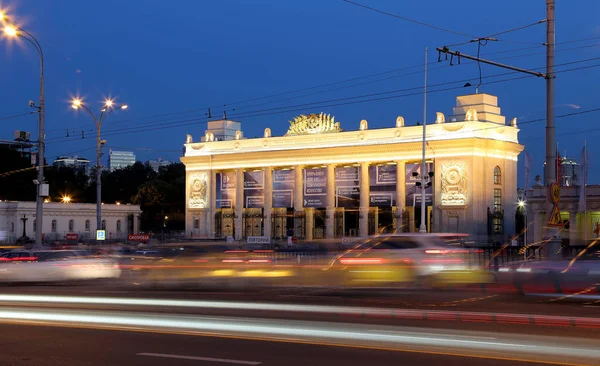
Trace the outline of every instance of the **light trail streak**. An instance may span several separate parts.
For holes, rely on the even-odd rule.
[[[86,325],[92,328],[107,326],[113,329],[123,330],[166,331],[187,331],[190,335],[260,337],[276,340],[321,342],[334,342],[339,345],[349,346],[386,347],[402,350],[406,346],[424,350],[450,350],[454,352],[469,352],[477,356],[503,358],[507,353],[526,360],[570,364],[577,362],[585,363],[600,359],[600,352],[594,340],[576,339],[532,335],[504,334],[494,335],[498,338],[483,337],[490,333],[449,330],[437,334],[421,333],[418,328],[397,327],[344,323],[336,323],[290,320],[274,320],[254,318],[224,317],[184,315],[149,314],[114,311],[87,311],[4,308],[0,310],[0,320],[6,322],[33,323],[49,325]]]

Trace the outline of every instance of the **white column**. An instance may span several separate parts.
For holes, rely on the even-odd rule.
[[[570,228],[569,233],[570,245],[573,245],[577,243],[578,239],[578,229],[577,224],[578,226],[577,217],[577,211],[572,211],[574,212],[569,212]]]
[[[533,226],[534,230],[533,231],[533,242],[539,243],[542,239],[542,230],[544,226],[542,215],[542,213],[538,211],[534,211],[533,220],[534,218]],[[527,239],[530,240],[532,239]]]
[[[235,206],[235,240],[241,240],[243,236],[243,230],[244,232],[243,223],[244,189],[244,175],[242,169],[238,168],[236,171],[236,184],[235,189],[236,193]]]
[[[137,213],[133,215],[133,233],[136,234],[139,232],[139,213],[138,215]]]
[[[368,221],[369,217],[370,195],[369,165],[369,163],[361,163],[360,172],[360,191],[359,222],[359,237],[368,237]]]
[[[305,219],[305,226],[306,230],[305,237],[307,241],[313,240],[314,220],[314,208],[306,208],[305,211],[306,214]]]
[[[335,165],[330,163],[327,167],[327,190],[326,213],[326,239],[334,239],[335,214]]]
[[[295,168],[295,172],[294,195],[294,211],[298,213],[302,213],[303,211],[303,166],[298,164]],[[299,227],[301,224],[301,219],[295,219],[293,231],[295,236],[300,237],[304,236],[299,232]]]
[[[271,217],[272,211],[272,168],[267,166],[264,170],[264,211],[264,223],[263,228],[264,232],[263,236],[272,237],[272,221]]]
[[[404,231],[403,225],[404,221],[404,212],[406,209],[406,191],[405,161],[396,161],[397,166],[396,191],[396,224],[395,228],[398,233]]]
[[[216,176],[217,172],[214,170],[209,171],[209,181],[208,204],[208,225],[207,229],[209,238],[214,239],[216,231],[215,223],[216,205]]]

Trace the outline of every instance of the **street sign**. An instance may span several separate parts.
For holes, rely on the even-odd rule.
[[[555,205],[559,203],[560,199],[560,186],[556,182],[551,185],[551,190],[550,188],[552,201]]]
[[[141,242],[145,242],[149,240],[150,240],[150,234],[129,234],[128,237],[128,241]]]
[[[102,241],[106,240],[106,231],[104,230],[97,230],[96,233],[96,240]]]
[[[557,204],[555,204],[548,222],[548,225],[553,226],[562,226],[563,224],[559,208]]]
[[[66,236],[66,240],[78,240],[78,234],[76,233],[67,233]]]

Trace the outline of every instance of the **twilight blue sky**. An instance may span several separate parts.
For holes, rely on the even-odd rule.
[[[7,9],[17,22],[37,36],[45,51],[47,148],[49,159],[68,153],[94,158],[93,124],[89,116],[68,107],[70,96],[81,95],[91,108],[100,109],[102,98],[109,95],[131,106],[129,110],[112,114],[102,127],[110,148],[133,150],[141,161],[161,157],[177,161],[186,133],[191,133],[197,142],[206,127],[206,109],[210,107],[214,118],[226,110],[229,118],[240,121],[246,137],[260,136],[266,126],[276,135],[284,134],[294,115],[323,112],[332,113],[347,131],[357,129],[360,119],[368,119],[370,128],[393,126],[396,116],[403,115],[409,126],[422,119],[422,68],[424,47],[430,47],[428,118],[430,123],[438,110],[450,115],[457,95],[474,92],[474,88],[461,88],[467,82],[478,84],[477,64],[465,61],[451,68],[447,62],[437,63],[436,47],[469,41],[469,37],[453,34],[383,15],[337,0],[194,0],[94,1],[0,0],[0,7]],[[362,3],[395,14],[474,36],[483,36],[536,22],[545,18],[545,0],[482,1],[478,0],[442,1],[357,0]],[[482,64],[483,84],[479,91],[497,95],[506,118],[518,117],[521,124],[520,140],[526,145],[536,166],[532,174],[541,174],[544,155],[544,121],[524,123],[545,117],[545,82],[538,78],[504,81],[521,75],[501,75],[509,71]],[[557,0],[557,65],[600,57],[600,6],[597,0]],[[28,112],[27,100],[39,100],[37,52],[29,44],[0,38],[0,118]],[[587,68],[556,75],[556,115],[599,108],[600,59],[558,66],[557,71],[583,67]],[[545,24],[497,36],[499,40],[481,47],[481,56],[526,68],[544,67]],[[556,120],[560,152],[577,157],[586,138],[592,163],[600,153],[598,119],[600,111]],[[37,115],[0,120],[0,139],[12,139],[13,129],[26,130],[37,136]],[[476,43],[453,47],[465,53],[477,54]],[[590,183],[600,183],[600,172],[590,169]],[[347,98],[400,90],[405,91],[358,98]]]

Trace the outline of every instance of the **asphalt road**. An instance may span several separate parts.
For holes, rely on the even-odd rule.
[[[247,291],[209,291],[173,289],[154,290],[117,286],[113,283],[97,282],[88,284],[43,286],[5,286],[0,293],[0,328],[5,336],[0,339],[0,365],[60,365],[181,364],[304,365],[409,365],[427,362],[433,365],[464,365],[555,364],[600,365],[600,352],[597,348],[600,332],[597,307],[571,298],[550,301],[546,298],[517,296],[511,293],[492,293],[480,291],[421,291],[413,290],[341,291],[337,289],[275,288]],[[596,321],[594,328],[581,327],[572,321],[533,321],[537,314],[551,313]],[[421,312],[423,308],[429,315],[421,320],[396,316],[403,312]],[[500,322],[501,317],[483,318],[471,314],[489,314],[490,310],[511,315]],[[524,314],[525,323],[514,321],[512,313]],[[446,315],[458,312],[472,315],[451,319]]]
[[[417,365],[421,364],[436,365],[487,365],[491,366],[518,365],[541,365],[545,363],[530,362],[492,358],[471,357],[467,354],[436,354],[428,351],[410,352],[371,349],[348,346],[343,347],[283,342],[279,342],[145,332],[68,328],[31,325],[0,325],[0,330],[4,336],[0,340],[1,357],[0,365],[25,366],[62,365],[66,366],[97,365],[146,365],[150,366],[179,365],[204,365],[208,366],[237,365],[287,365],[291,366],[322,365],[332,366],[341,365]]]
[[[437,290],[412,290],[402,289],[398,290],[378,289],[355,290],[330,288],[287,288],[237,289],[201,289],[185,287],[163,287],[158,289],[138,286],[124,285],[118,282],[97,282],[87,283],[83,282],[69,285],[54,284],[50,285],[1,285],[1,294],[28,294],[125,297],[198,299],[207,300],[291,303],[364,306],[391,308],[403,308],[432,310],[477,311],[596,317],[600,314],[600,297],[587,293],[576,295],[552,294],[547,293],[536,296],[517,295],[511,288],[480,288]]]

